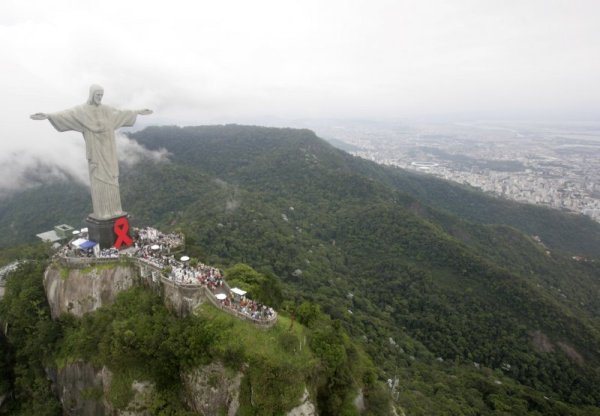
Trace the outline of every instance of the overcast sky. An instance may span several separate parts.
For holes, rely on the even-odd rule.
[[[77,172],[84,168],[83,139],[75,133],[56,133],[47,121],[30,121],[30,113],[58,111],[86,101],[89,84],[98,83],[105,87],[104,103],[121,108],[154,108],[155,114],[137,120],[146,124],[255,123],[270,119],[343,118],[382,119],[440,116],[499,118],[600,119],[600,1],[596,0],[304,0],[134,1],[120,0],[66,1],[1,0],[0,5],[0,119],[1,137],[0,178],[10,175],[5,160],[25,166],[36,158],[71,161]]]

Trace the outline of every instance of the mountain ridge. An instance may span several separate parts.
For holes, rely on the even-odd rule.
[[[212,264],[248,263],[259,271],[277,276],[284,285],[289,307],[310,300],[362,341],[379,368],[379,377],[386,379],[405,374],[398,403],[417,414],[430,414],[423,409],[460,403],[471,410],[480,405],[462,403],[472,380],[485,405],[479,409],[480,414],[494,414],[493,388],[486,387],[473,363],[493,369],[515,392],[530,413],[543,406],[529,389],[578,407],[600,405],[600,396],[593,388],[600,380],[600,290],[598,257],[600,226],[585,218],[497,199],[464,187],[359,159],[329,145],[310,131],[232,125],[200,127],[151,127],[129,135],[150,150],[165,148],[170,154],[170,163],[147,162],[122,170],[122,199],[134,222],[186,231],[189,254]],[[446,392],[443,400],[419,382],[414,373],[424,374],[447,387],[451,383],[457,393]],[[465,384],[457,387],[446,374],[460,374]],[[547,339],[552,351],[539,348],[539,339]],[[414,402],[413,389],[423,395],[422,403]],[[589,261],[576,261],[571,257],[584,254]],[[531,237],[541,235],[541,243]]]
[[[166,148],[173,153],[174,158],[184,163],[202,162],[202,168],[214,174],[225,173],[225,175],[251,185],[255,170],[250,169],[251,175],[244,172],[252,154],[277,159],[280,165],[290,160],[289,153],[297,147],[304,156],[304,167],[314,164],[315,160],[310,158],[310,149],[318,149],[323,161],[330,164],[326,167],[337,174],[354,172],[371,179],[376,179],[393,186],[405,194],[443,210],[462,218],[480,223],[512,225],[531,235],[547,235],[543,240],[566,252],[600,257],[600,224],[580,214],[567,214],[550,208],[520,203],[494,197],[468,187],[423,174],[406,171],[399,168],[386,167],[352,156],[317,137],[313,131],[232,125],[225,126],[167,127],[165,131],[158,127],[148,128],[129,135],[151,150]],[[246,152],[247,148],[237,149],[228,142],[228,165],[216,166],[204,156],[199,148],[189,153],[184,148],[199,140],[207,149],[206,154],[218,156],[220,144],[234,136],[238,140],[256,135],[261,137],[266,131],[269,137],[260,143],[266,147],[262,152]],[[549,225],[553,221],[565,226],[555,233],[548,233]],[[589,247],[576,243],[585,239],[593,241]],[[245,135],[236,136],[240,130],[245,131]],[[303,161],[297,158],[293,161],[298,165]],[[484,203],[487,209],[476,209]],[[288,133],[293,135],[292,140],[287,140]],[[527,214],[526,221],[518,217]],[[253,162],[258,165],[262,161],[258,159]],[[586,237],[582,238],[577,233],[581,233]],[[282,143],[281,137],[287,138]]]

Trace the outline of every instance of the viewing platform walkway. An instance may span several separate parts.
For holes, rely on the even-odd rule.
[[[64,267],[80,269],[108,264],[134,265],[138,268],[140,277],[146,284],[160,289],[165,300],[181,314],[191,313],[195,307],[207,301],[223,311],[240,319],[247,320],[260,327],[267,328],[273,326],[277,321],[277,312],[272,308],[245,297],[245,292],[237,288],[231,288],[224,279],[220,269],[190,260],[189,256],[181,256],[178,260],[174,254],[182,251],[183,239],[174,234],[164,234],[155,229],[147,228],[141,234],[136,230],[137,238],[133,246],[122,250],[111,249],[94,252],[90,249],[82,249],[72,246],[73,241],[61,248],[55,255],[55,261]]]

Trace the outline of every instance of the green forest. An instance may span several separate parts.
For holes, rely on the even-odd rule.
[[[195,314],[180,319],[165,307],[159,295],[149,288],[139,287],[120,293],[114,303],[80,319],[67,314],[55,322],[51,318],[42,283],[43,270],[49,261],[47,256],[48,248],[42,244],[29,248],[34,257],[24,262],[8,280],[5,296],[0,303],[0,316],[7,329],[2,341],[2,392],[11,391],[11,396],[3,411],[8,414],[39,415],[61,415],[62,408],[51,387],[50,373],[78,361],[88,362],[97,367],[107,366],[114,376],[107,399],[115,409],[125,409],[133,396],[131,385],[134,380],[148,380],[156,385],[156,391],[146,405],[152,415],[192,415],[181,401],[182,384],[181,375],[198,367],[214,362],[222,362],[228,369],[244,372],[240,401],[239,415],[280,415],[295,407],[306,387],[316,398],[321,414],[358,415],[352,404],[358,388],[363,388],[367,410],[364,414],[375,415],[390,411],[389,397],[382,384],[378,383],[375,368],[360,346],[353,342],[338,321],[334,321],[320,311],[319,307],[306,302],[291,309],[293,319],[283,311],[275,327],[268,330],[256,329],[251,323],[234,318],[209,305],[203,305]],[[253,287],[266,300],[276,300],[266,295],[271,287],[267,278],[246,265],[239,264],[226,271],[241,281],[261,281]],[[103,391],[88,391],[89,400],[102,397]]]
[[[319,363],[296,367],[291,353],[289,365],[314,387],[321,414],[344,414],[349,392],[358,385],[371,386],[371,414],[385,414],[388,399],[405,415],[600,415],[600,225],[585,217],[494,198],[463,186],[358,159],[324,142],[309,131],[228,125],[197,127],[152,127],[129,135],[148,149],[167,149],[169,162],[144,161],[132,167],[123,166],[120,179],[123,204],[135,224],[186,233],[186,254],[229,271],[229,278],[246,285],[258,298],[267,299],[289,320],[293,315],[308,335],[311,352]],[[174,368],[198,363],[176,351],[182,336],[179,323],[165,311],[145,315],[133,308],[158,308],[152,296],[137,292],[125,295],[113,306],[80,321],[49,322],[38,297],[39,310],[30,317],[29,332],[18,340],[1,339],[13,387],[18,391],[18,380],[31,380],[28,388],[45,389],[42,357],[83,358],[111,363],[112,357],[100,338],[88,343],[81,341],[89,328],[106,328],[121,317],[143,315],[162,324],[127,322],[131,325],[172,327],[174,339],[166,347]],[[9,247],[32,240],[35,234],[64,221],[78,227],[90,208],[85,187],[65,182],[28,190],[0,202],[0,228],[3,263],[26,252]],[[201,345],[203,359],[220,359],[236,366],[236,352],[216,351]],[[25,287],[41,296],[41,271],[28,270],[34,263],[17,272],[31,277]],[[23,305],[9,304],[12,276],[0,311],[4,319]],[[55,337],[46,343],[52,351],[27,351],[38,336]],[[37,360],[39,374],[27,373],[17,364]],[[132,343],[141,347],[166,334],[150,334]],[[164,377],[131,363],[157,382]],[[177,382],[165,378],[164,401],[169,402],[168,386]],[[193,319],[200,321],[214,311],[202,310]],[[271,402],[272,415],[282,410]]]

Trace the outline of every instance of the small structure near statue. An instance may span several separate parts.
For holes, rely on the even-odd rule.
[[[36,235],[39,238],[43,241],[54,243],[60,242],[71,238],[73,230],[75,229],[71,226],[66,224],[59,225],[55,225],[53,229]]]

